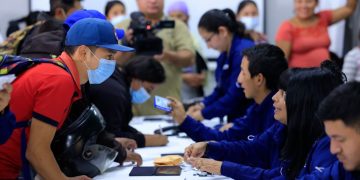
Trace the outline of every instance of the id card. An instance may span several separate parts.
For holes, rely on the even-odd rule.
[[[161,110],[168,112],[169,112],[173,109],[168,105],[172,102],[169,99],[158,96],[155,96],[154,101],[154,107]]]

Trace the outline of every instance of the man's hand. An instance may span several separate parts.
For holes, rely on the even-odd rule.
[[[125,39],[127,43],[133,44],[133,40],[134,36],[133,33],[134,33],[133,29],[127,29],[129,30],[125,31]]]
[[[80,176],[72,177],[68,177],[68,180],[90,180],[92,179],[84,175]]]
[[[187,112],[187,114],[193,118],[194,119],[198,121],[200,121],[204,120],[204,118],[202,114],[202,111],[197,109],[191,110],[190,108]]]
[[[202,110],[205,106],[204,107],[203,103],[198,103],[189,107],[187,112],[190,112],[198,110]]]
[[[171,100],[171,102],[169,106],[173,109],[172,110],[170,114],[176,122],[180,125],[182,124],[186,117],[186,113],[184,107],[182,103],[176,99],[172,97],[166,97]]]
[[[184,159],[186,162],[192,157],[199,158],[203,156],[206,150],[207,144],[207,142],[200,142],[192,144],[185,149],[184,155]]]
[[[8,83],[5,83],[3,86],[4,89],[0,91],[0,111],[4,110],[4,109],[8,104],[10,100],[10,96],[12,89],[12,85]]]
[[[115,138],[115,140],[128,150],[132,151],[137,148],[137,144],[135,140],[127,138]]]
[[[141,156],[137,153],[127,150],[127,156],[125,160],[125,162],[136,162],[137,166],[141,166],[142,165],[142,161],[143,161]]]
[[[202,171],[204,171],[210,173],[220,175],[221,173],[221,169],[222,163],[223,162],[210,159],[202,158],[190,158],[188,161],[192,166]]]
[[[145,135],[145,145],[146,147],[161,146],[165,146],[168,142],[168,137],[163,135]]]
[[[224,131],[228,130],[233,127],[234,124],[232,123],[228,123],[224,125],[219,129],[220,132],[224,132]]]
[[[172,51],[165,50],[164,49],[162,54],[154,55],[154,59],[160,61],[160,62],[164,62],[166,59],[169,63],[171,60],[171,58],[173,58],[172,55],[173,57],[176,53]]]

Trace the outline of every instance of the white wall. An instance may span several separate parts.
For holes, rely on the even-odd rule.
[[[28,12],[29,8],[28,10],[29,5],[28,0],[1,0],[0,13],[0,31],[2,36],[5,37],[6,31],[8,27],[8,22],[11,20],[17,19],[22,17],[27,16]]]
[[[279,26],[283,21],[290,18],[294,15],[293,10],[293,0],[256,0],[259,5],[260,13],[264,12],[263,1],[266,1],[266,10],[265,21],[266,27],[265,31],[271,44],[274,43],[275,36]],[[205,11],[212,8],[231,8],[235,11],[240,0],[183,0],[189,4],[189,9],[192,16],[190,20],[190,26],[191,30],[194,34],[198,33],[196,28],[198,20]],[[339,55],[342,55],[344,32],[343,28],[344,26],[344,21],[330,27],[329,30],[332,43],[331,44],[330,50],[335,52]],[[96,9],[103,13],[107,0],[84,0],[83,3],[84,8],[91,9]],[[333,9],[344,4],[346,0],[320,0],[319,9]],[[32,0],[32,6],[34,10],[49,10],[49,0]],[[137,11],[136,0],[123,0],[128,8],[128,12]],[[214,51],[207,50],[206,53],[209,56],[214,57],[218,54]],[[15,3],[22,0],[6,0],[10,6],[15,6]],[[170,3],[177,0],[165,0],[165,11]],[[0,7],[10,12],[19,14],[18,11],[11,12],[7,5]],[[206,48],[204,42],[200,40],[205,50]],[[261,18],[261,24],[262,26],[264,21]],[[258,28],[262,31],[263,26]],[[27,11],[26,10],[19,8],[16,9]],[[264,17],[261,13],[259,17]],[[4,24],[4,21],[0,22]],[[2,27],[1,31],[4,31]]]

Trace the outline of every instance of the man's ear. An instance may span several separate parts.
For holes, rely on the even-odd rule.
[[[262,73],[260,73],[256,75],[255,78],[255,82],[257,86],[261,86],[263,83],[265,85],[266,84],[266,80]]]
[[[131,82],[130,87],[131,85],[131,89],[136,90],[140,89],[141,88],[141,84],[139,80],[135,78],[131,78]]]
[[[75,61],[79,61],[84,62],[86,59],[88,48],[86,46],[82,45],[78,47],[75,51],[74,55],[74,59]]]

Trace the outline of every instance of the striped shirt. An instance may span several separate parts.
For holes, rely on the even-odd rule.
[[[360,82],[360,46],[353,48],[351,51],[346,54],[342,71],[344,72],[346,76],[348,81],[355,81]]]

